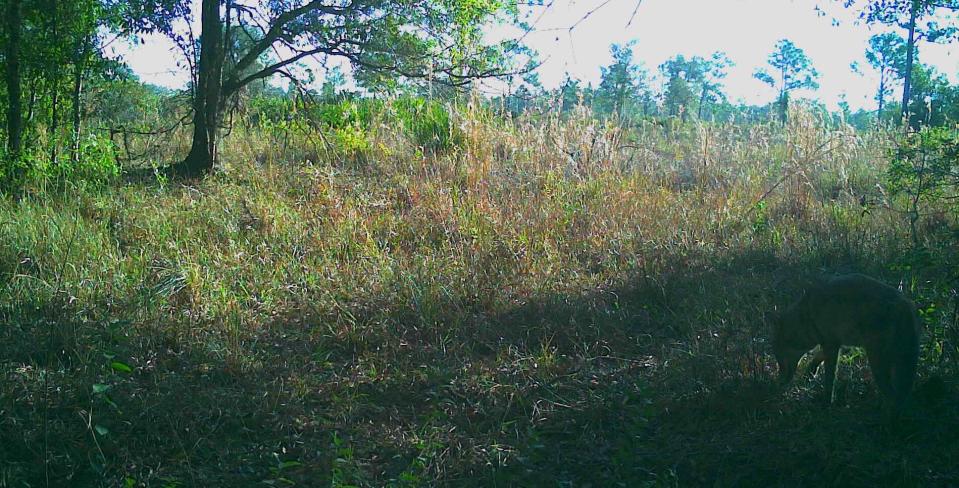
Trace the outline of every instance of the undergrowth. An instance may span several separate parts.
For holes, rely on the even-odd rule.
[[[225,170],[199,183],[121,180],[99,185],[64,184],[0,202],[0,486],[428,486],[945,485],[958,483],[955,298],[948,295],[952,270],[941,260],[919,261],[905,206],[885,189],[891,136],[831,127],[798,110],[785,129],[774,123],[751,126],[596,120],[584,111],[504,119],[479,106],[436,107],[404,104],[350,121],[321,124],[282,119],[237,127],[221,145]],[[822,410],[812,380],[784,392],[775,389],[766,314],[794,299],[804,284],[819,274],[857,271],[897,284],[924,306],[926,327],[914,413],[896,427],[882,423],[862,353],[845,356],[838,406]],[[955,215],[941,212],[922,235],[923,255],[945,255]],[[429,127],[395,123],[403,110],[431,114]]]

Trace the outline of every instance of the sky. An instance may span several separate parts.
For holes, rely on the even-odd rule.
[[[634,58],[652,72],[667,59],[675,55],[707,57],[716,51],[724,51],[734,63],[726,80],[726,93],[731,100],[763,105],[775,99],[775,90],[752,77],[756,69],[764,66],[778,39],[787,38],[804,50],[820,74],[820,89],[814,93],[799,91],[796,95],[818,98],[835,110],[843,95],[853,109],[873,109],[878,76],[865,61],[864,53],[870,36],[886,30],[857,23],[854,11],[841,8],[836,0],[554,0],[549,7],[535,7],[527,14],[535,29],[524,37],[524,42],[539,53],[542,64],[538,70],[542,83],[548,88],[559,86],[567,73],[596,86],[600,78],[600,67],[611,63],[610,44],[635,41]],[[169,41],[159,36],[147,36],[135,47],[118,44],[117,50],[144,81],[172,88],[181,88],[187,84],[188,74],[176,64],[177,57]],[[921,61],[935,66],[953,82],[959,81],[959,54],[953,45],[920,45]],[[519,34],[504,28],[490,33],[495,37],[511,37]],[[854,61],[862,65],[861,74],[854,73],[850,66]],[[824,6],[825,16],[816,11],[816,5]]]

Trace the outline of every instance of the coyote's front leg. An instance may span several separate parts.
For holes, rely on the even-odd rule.
[[[822,345],[821,355],[824,355],[825,367],[824,387],[825,401],[828,404],[832,404],[834,400],[834,387],[837,371],[840,346],[830,345]]]
[[[816,354],[809,364],[806,370],[806,376],[813,377],[820,366],[822,365],[826,358],[824,351],[821,346],[816,349]]]

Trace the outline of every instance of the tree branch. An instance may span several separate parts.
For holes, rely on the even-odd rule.
[[[301,6],[282,13],[276,18],[262,39],[255,43],[250,49],[236,64],[233,72],[238,73],[247,68],[278,40],[284,35],[286,25],[306,14],[317,11],[327,14],[336,15],[343,15],[357,7],[355,1],[344,7],[338,7],[324,4],[321,0],[313,0]]]

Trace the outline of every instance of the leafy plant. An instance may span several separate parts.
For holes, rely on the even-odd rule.
[[[914,247],[920,247],[919,222],[927,206],[936,204],[947,203],[952,206],[954,211],[958,208],[959,200],[955,199],[959,191],[959,139],[955,130],[944,128],[928,128],[918,132],[907,134],[896,150],[889,167],[888,174],[891,191],[907,196],[907,208]]]

